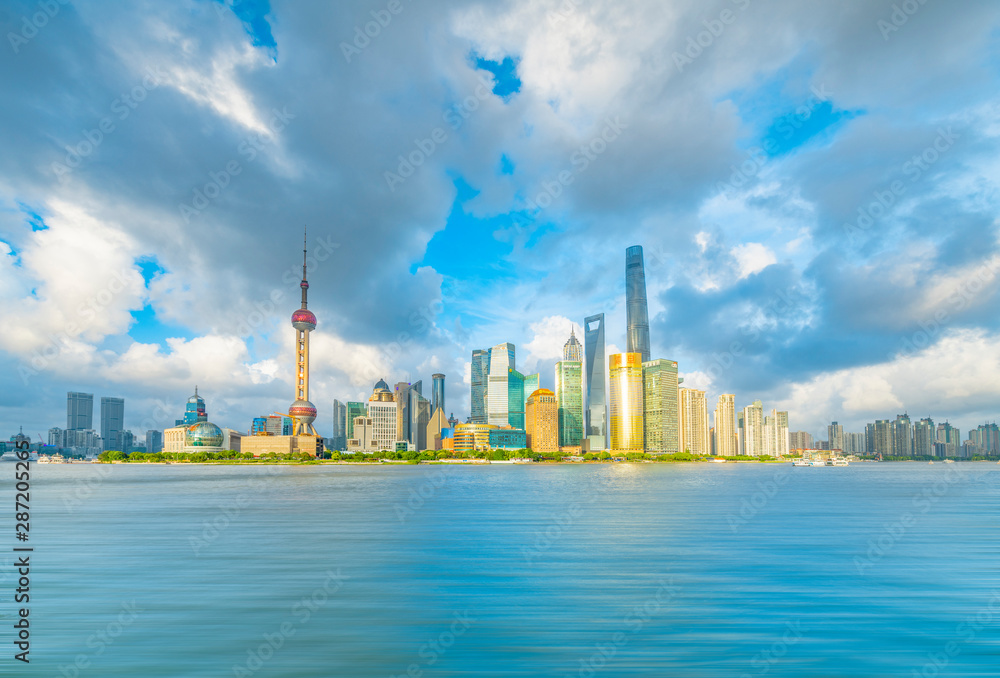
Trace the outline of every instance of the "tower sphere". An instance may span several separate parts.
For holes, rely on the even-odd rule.
[[[311,424],[315,421],[317,414],[317,409],[312,403],[306,400],[297,399],[290,407],[288,411],[289,415],[294,417],[304,424]]]
[[[315,330],[317,323],[316,316],[310,311],[306,309],[297,309],[292,316],[292,324],[295,329],[303,331],[311,331]]]

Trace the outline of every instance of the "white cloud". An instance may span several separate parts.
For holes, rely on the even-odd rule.
[[[777,263],[777,259],[772,251],[762,243],[746,243],[733,248],[729,253],[737,260],[739,278],[742,279],[759,272],[771,265]]]

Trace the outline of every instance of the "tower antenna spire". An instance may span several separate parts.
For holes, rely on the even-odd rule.
[[[301,309],[307,309],[307,291],[309,286],[307,280],[307,227],[304,225],[303,256],[303,277],[300,285],[302,292],[302,302]]]

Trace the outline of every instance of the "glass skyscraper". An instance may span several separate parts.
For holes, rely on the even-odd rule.
[[[488,420],[487,395],[490,370],[490,349],[478,350],[473,350],[471,365],[471,394],[470,411],[472,423],[486,424]]]
[[[585,368],[587,395],[585,418],[586,436],[590,441],[591,449],[605,449],[607,445],[607,411],[606,388],[604,313],[584,318],[585,340]]]
[[[524,429],[525,424],[526,392],[526,377],[512,367],[508,371],[507,389],[508,389],[508,425],[518,429]]]
[[[609,358],[610,388],[610,423],[611,439],[610,446],[612,450],[629,450],[640,451],[644,449],[643,401],[643,376],[641,355],[637,353],[612,354]]]
[[[366,403],[362,402],[349,401],[346,406],[346,440],[354,439],[354,421],[355,417],[363,416],[367,416],[367,408]]]
[[[527,401],[534,392],[540,388],[540,375],[537,373],[524,376],[524,385],[523,389],[524,393],[524,411],[527,412]]]
[[[648,362],[650,358],[650,350],[649,327],[644,269],[643,251],[641,246],[633,246],[626,249],[626,293],[627,315],[627,353],[640,353],[642,362]]]
[[[583,436],[583,426],[582,361],[574,360],[564,360],[557,363],[555,367],[555,392],[558,405],[558,418],[559,446],[580,446]]]
[[[515,367],[515,348],[513,344],[508,342],[495,346],[490,350],[489,359],[489,376],[486,395],[486,405],[487,423],[498,426],[509,426],[511,403],[511,397],[509,391],[509,383],[510,373]],[[523,415],[523,407],[518,403],[517,408]],[[523,378],[520,386],[523,392]],[[523,394],[519,402],[523,403]]]
[[[438,408],[445,409],[445,374],[436,373],[432,375],[433,384],[432,389],[431,410],[433,414]]]
[[[67,430],[85,430],[93,428],[93,394],[82,393],[78,392],[67,392]]]

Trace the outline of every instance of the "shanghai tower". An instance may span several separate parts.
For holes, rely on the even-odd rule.
[[[650,358],[650,350],[649,327],[644,269],[643,251],[641,246],[633,246],[626,249],[626,291],[627,313],[627,353],[640,353],[644,362],[648,362]]]

